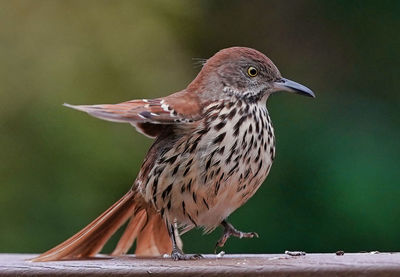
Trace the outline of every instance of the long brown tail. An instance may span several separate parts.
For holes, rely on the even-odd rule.
[[[141,256],[156,256],[172,252],[172,246],[166,226],[160,215],[152,208],[145,206],[141,200],[134,191],[130,191],[92,222],[76,234],[64,242],[31,260],[37,262],[85,258],[93,256],[100,252],[104,245],[115,232],[131,217],[130,221],[127,226],[112,255],[119,255],[127,253],[137,237],[137,245],[135,254]]]

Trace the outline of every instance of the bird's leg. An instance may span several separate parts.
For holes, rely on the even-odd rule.
[[[243,232],[238,230],[231,224],[225,220],[224,219],[221,223],[221,224],[224,229],[223,235],[221,237],[216,244],[215,251],[215,253],[218,247],[223,247],[230,236],[232,236],[240,238],[250,238],[257,237],[258,239],[259,235],[255,232]]]
[[[203,258],[203,256],[199,254],[184,254],[182,250],[178,247],[176,240],[175,231],[175,227],[167,222],[166,221],[167,224],[168,232],[172,242],[172,246],[173,248],[171,254],[171,258],[176,261],[181,260],[193,260]]]

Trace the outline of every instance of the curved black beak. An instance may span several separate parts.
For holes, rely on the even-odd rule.
[[[296,82],[289,80],[285,78],[283,78],[278,81],[274,82],[274,87],[276,91],[281,91],[279,90],[287,91],[306,96],[315,98],[315,95],[312,90]]]

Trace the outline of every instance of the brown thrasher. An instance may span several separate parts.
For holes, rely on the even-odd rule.
[[[45,261],[82,258],[96,255],[108,240],[126,221],[130,220],[112,255],[125,254],[137,239],[136,254],[143,256],[153,256],[171,253],[173,260],[192,259],[200,256],[183,254],[179,235],[195,227],[203,227],[206,232],[210,232],[221,224],[225,231],[216,245],[221,248],[230,236],[242,238],[258,236],[255,232],[247,233],[236,230],[226,219],[234,210],[241,206],[256,192],[267,176],[275,156],[275,146],[274,131],[265,103],[269,96],[276,91],[284,90],[308,96],[315,97],[314,93],[306,87],[282,77],[276,66],[262,53],[250,48],[233,47],[222,50],[206,61],[197,77],[183,90],[163,98],[134,100],[117,104],[68,106],[105,120],[130,123],[140,132],[147,136],[155,139],[144,161],[138,176],[129,192],[85,228],[64,242],[34,259],[34,261]]]

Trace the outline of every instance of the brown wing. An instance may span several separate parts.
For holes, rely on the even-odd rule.
[[[65,106],[86,112],[91,115],[98,118],[109,121],[118,122],[129,123],[135,127],[138,131],[150,137],[154,138],[168,125],[174,125],[184,123],[190,123],[199,119],[201,112],[201,108],[197,96],[190,96],[186,91],[182,91],[163,98],[151,99],[133,100],[115,104],[87,105],[74,105],[64,104]]]

